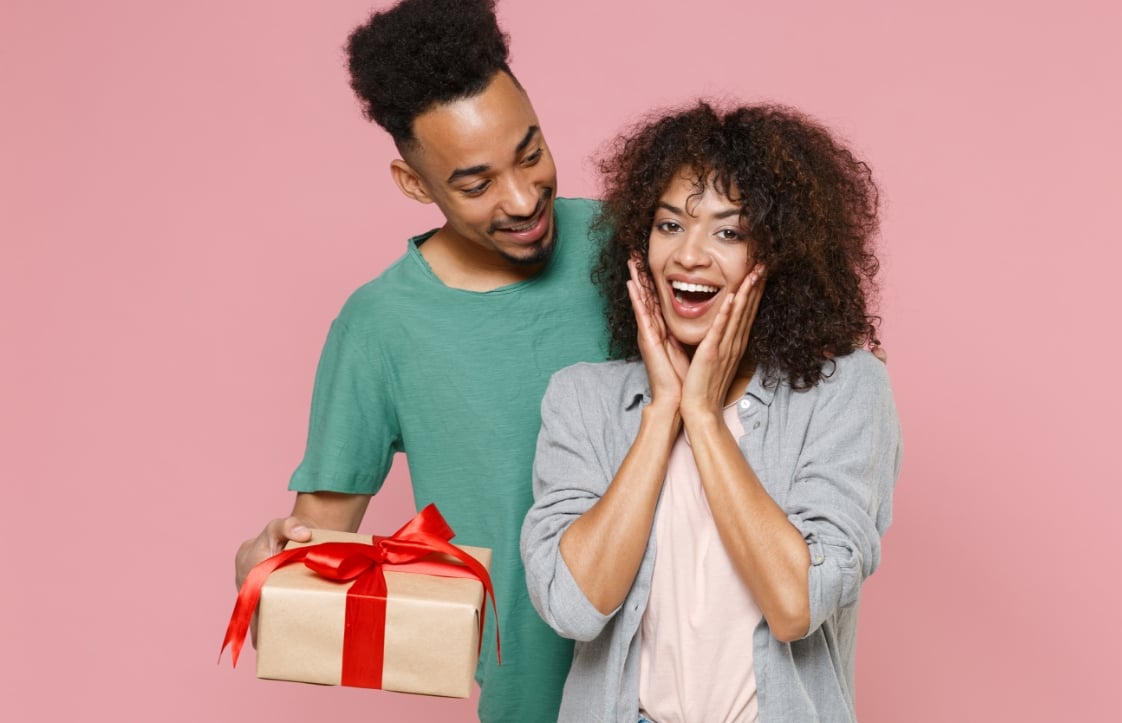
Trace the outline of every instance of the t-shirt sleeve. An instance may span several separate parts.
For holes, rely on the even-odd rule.
[[[394,453],[401,450],[401,435],[392,399],[392,370],[368,335],[355,334],[341,317],[332,324],[316,373],[306,449],[303,459],[291,478],[289,489],[300,492],[331,491],[358,494],[374,494],[379,490],[390,467]]]

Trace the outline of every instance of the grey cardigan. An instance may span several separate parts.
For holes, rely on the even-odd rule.
[[[810,552],[809,586],[811,623],[807,637],[789,644],[774,640],[763,620],[752,641],[762,723],[854,722],[855,718],[853,668],[860,587],[879,564],[881,538],[891,521],[891,499],[901,460],[900,430],[885,366],[868,352],[859,351],[837,359],[832,374],[810,390],[796,391],[784,382],[766,389],[758,371],[737,406],[745,432],[739,447],[766,488],[806,539]],[[558,551],[563,531],[603,495],[638,433],[642,407],[650,401],[649,385],[642,362],[608,362],[570,366],[554,375],[545,395],[533,479],[535,501],[522,528],[521,545],[531,600],[544,620],[562,636],[577,640],[558,721],[632,723],[638,720],[639,625],[648,600],[656,550],[652,535],[633,585],[621,607],[603,616],[585,597]]]

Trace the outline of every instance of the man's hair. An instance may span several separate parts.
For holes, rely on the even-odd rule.
[[[356,28],[349,37],[347,51],[352,88],[362,103],[365,115],[390,133],[399,148],[414,144],[413,123],[416,117],[437,105],[471,97],[483,91],[498,71],[510,74],[508,38],[498,26],[493,0],[404,0],[392,8],[372,15],[366,23]]]
[[[698,195],[710,187],[737,203],[749,232],[754,258],[766,264],[766,284],[746,352],[764,371],[768,384],[784,380],[797,389],[813,386],[830,373],[830,360],[876,341],[879,318],[870,312],[878,265],[872,244],[878,228],[878,193],[869,168],[819,124],[790,108],[768,105],[746,106],[720,112],[704,102],[691,108],[658,116],[620,136],[602,163],[605,191],[598,227],[608,236],[593,276],[605,298],[613,357],[638,357],[637,328],[626,286],[628,258],[637,257],[643,278],[649,282],[648,241],[660,197],[679,171],[688,172]]]

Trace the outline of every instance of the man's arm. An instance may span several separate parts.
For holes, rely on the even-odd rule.
[[[330,492],[310,493],[298,493],[292,514],[288,517],[275,519],[269,522],[258,536],[242,543],[235,556],[236,584],[239,589],[250,571],[256,564],[281,551],[289,540],[303,542],[310,538],[310,528],[356,532],[370,500],[370,495],[349,494]]]

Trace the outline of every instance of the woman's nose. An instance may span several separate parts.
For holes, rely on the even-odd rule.
[[[680,265],[687,268],[705,265],[709,257],[706,247],[706,238],[702,229],[686,229],[676,256]]]

